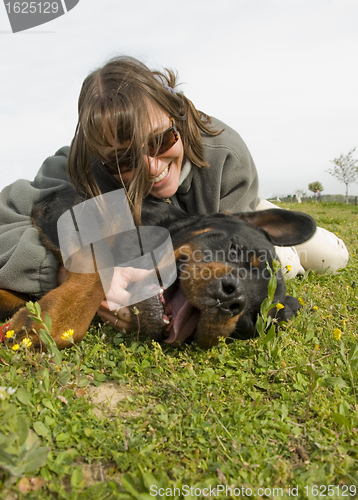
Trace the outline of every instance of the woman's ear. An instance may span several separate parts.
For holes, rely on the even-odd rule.
[[[316,224],[313,218],[305,213],[286,210],[277,208],[260,211],[240,213],[234,214],[234,216],[255,226],[262,228],[269,235],[271,240],[274,245],[283,246],[291,246],[303,243],[312,237],[316,229]]]

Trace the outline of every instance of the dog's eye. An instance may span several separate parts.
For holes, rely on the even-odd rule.
[[[237,262],[239,259],[241,255],[241,250],[236,244],[232,244],[229,249],[228,255],[229,261],[233,262]]]

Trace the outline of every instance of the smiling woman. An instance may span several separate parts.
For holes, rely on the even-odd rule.
[[[139,222],[142,198],[148,194],[161,198],[172,196],[177,191],[182,164],[184,158],[197,167],[209,167],[205,157],[201,133],[211,137],[220,134],[221,130],[211,126],[209,117],[196,109],[192,103],[181,93],[175,92],[177,81],[174,73],[168,70],[164,72],[152,71],[134,58],[122,57],[110,61],[105,65],[89,75],[84,81],[79,100],[79,118],[77,128],[68,159],[68,170],[70,178],[75,186],[91,196],[97,195],[102,191],[97,180],[93,175],[91,159],[96,158],[126,187],[135,217]]]

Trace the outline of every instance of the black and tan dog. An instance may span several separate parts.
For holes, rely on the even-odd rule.
[[[169,230],[173,244],[178,274],[177,280],[167,290],[161,290],[159,294],[138,304],[140,330],[156,340],[171,343],[183,342],[190,337],[201,347],[205,348],[216,345],[220,336],[245,339],[255,336],[255,323],[263,300],[267,297],[270,275],[267,264],[272,268],[276,256],[274,246],[290,246],[302,243],[310,238],[315,230],[315,222],[306,214],[279,209],[233,214],[223,213],[189,216],[177,208],[162,201],[152,199],[143,203],[142,222],[144,226],[162,226]],[[75,343],[82,340],[105,294],[98,273],[76,273],[70,272],[66,281],[40,299],[42,314],[48,313],[52,323],[51,334],[59,348],[68,347],[70,343],[60,338],[66,330],[73,329]],[[57,232],[57,218],[75,203],[72,194],[60,193],[36,208],[33,214],[34,225],[39,229],[43,242],[61,260]],[[29,318],[24,302],[30,298],[9,290],[0,290],[0,318],[12,317],[8,327],[16,332],[16,341],[26,334],[31,336],[34,346],[40,346],[38,332],[40,326]],[[297,299],[286,295],[286,289],[280,270],[277,277],[276,301],[285,306],[278,311],[272,311],[280,321],[289,319],[300,307]]]

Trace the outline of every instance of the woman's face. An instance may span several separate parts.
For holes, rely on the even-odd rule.
[[[149,193],[153,196],[161,199],[170,197],[175,194],[178,188],[181,168],[184,155],[184,149],[180,134],[177,142],[168,150],[158,157],[144,156],[144,162],[147,167],[150,178]],[[148,129],[148,136],[152,133],[156,135],[162,133],[172,126],[172,121],[167,113],[161,109],[150,107],[149,112],[151,120],[151,131]],[[119,180],[129,185],[134,175],[134,171],[125,171],[120,175],[113,175]],[[112,158],[115,154],[114,143],[113,146],[104,148],[103,154],[104,158]],[[117,144],[117,154],[120,154],[122,148],[124,150],[131,144],[128,142]]]

